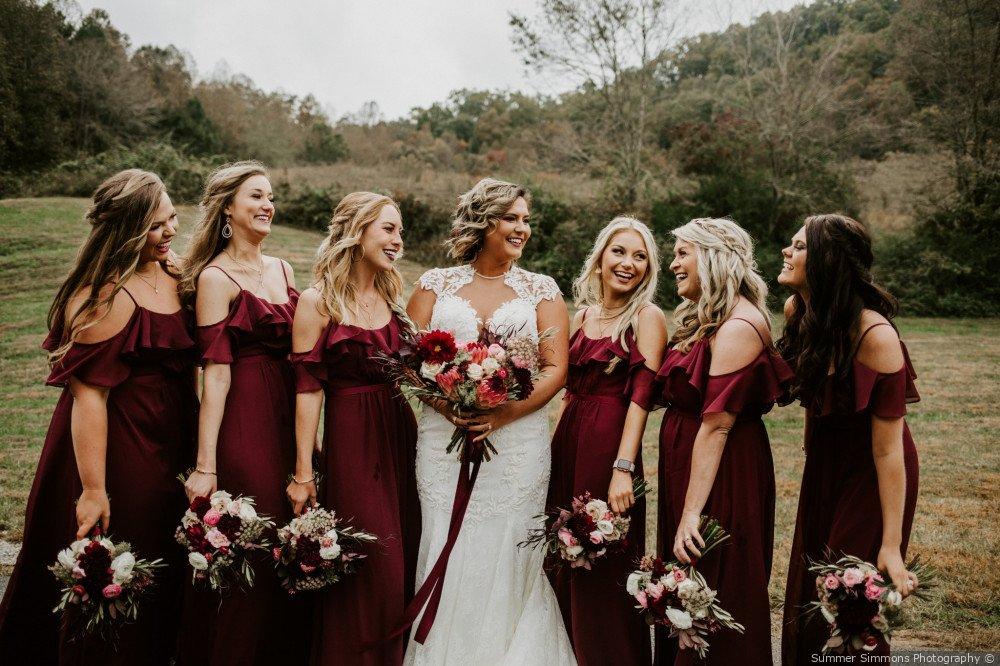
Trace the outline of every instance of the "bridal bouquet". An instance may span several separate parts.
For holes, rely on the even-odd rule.
[[[161,560],[149,561],[137,558],[128,543],[116,543],[106,537],[102,537],[98,528],[92,537],[78,540],[58,553],[57,561],[49,567],[62,586],[62,597],[54,611],[62,614],[63,621],[76,629],[72,632],[79,635],[96,633],[109,641],[113,639],[119,626],[136,620],[140,598],[153,583],[154,570],[163,566]]]
[[[266,550],[269,546],[265,532],[274,525],[271,521],[257,514],[252,498],[239,496],[235,499],[227,492],[218,490],[209,497],[196,497],[192,500],[175,533],[176,540],[188,550],[188,561],[193,570],[193,581],[204,582],[213,590],[224,589],[232,580],[249,588],[253,586],[254,572],[250,562],[250,556],[254,550]]]
[[[344,524],[333,512],[319,507],[311,507],[278,530],[279,546],[274,547],[273,554],[281,584],[291,594],[307,590],[317,590],[339,582],[343,576],[354,572],[362,559],[367,556],[361,551],[365,545],[378,542],[376,536]]]
[[[902,625],[901,608],[902,596],[872,564],[852,556],[845,556],[834,562],[812,563],[808,570],[816,575],[817,600],[810,603],[806,615],[819,612],[829,624],[831,635],[823,647],[823,652],[872,651],[878,646],[880,634],[889,640],[892,630]],[[926,600],[928,589],[933,586],[934,571],[915,558],[906,567],[920,579],[920,586],[914,592],[914,596]]]
[[[627,516],[613,513],[605,501],[593,498],[588,491],[572,499],[571,509],[556,508],[535,518],[546,518],[544,526],[530,530],[528,539],[520,543],[519,547],[543,545],[551,566],[568,563],[571,568],[591,569],[593,563],[610,553],[619,553],[624,551],[628,544],[627,537],[631,519]],[[636,479],[633,484],[633,491],[636,501],[647,494],[648,487],[644,479]]]
[[[478,341],[459,345],[451,332],[440,330],[423,331],[403,342],[403,350],[398,357],[381,357],[387,373],[399,386],[404,396],[447,401],[456,413],[472,415],[489,411],[510,401],[522,400],[528,397],[541,373],[538,343],[528,336],[511,331],[504,333],[484,332]],[[466,455],[466,430],[457,426],[447,448],[449,454],[457,449],[462,460]],[[497,451],[487,438],[483,443],[482,457],[488,461]],[[547,337],[548,331],[540,337]]]
[[[710,588],[703,576],[692,565],[683,567],[675,561],[664,562],[661,558],[648,555],[641,560],[639,569],[629,574],[626,583],[626,590],[635,600],[650,625],[659,624],[669,628],[671,637],[686,634],[693,642],[700,658],[706,658],[709,646],[707,637],[723,628],[743,633],[745,629],[716,601],[716,592]],[[716,520],[702,515],[699,531],[705,543],[701,551],[703,557],[710,551],[727,540],[729,536]]]

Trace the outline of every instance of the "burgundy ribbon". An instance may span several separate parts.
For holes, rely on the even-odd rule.
[[[420,644],[424,643],[433,625],[442,595],[445,576],[450,555],[456,543],[478,474],[482,462],[483,444],[472,441],[477,433],[467,432],[453,504],[447,539],[438,558],[414,597],[404,610],[401,619],[389,635],[380,641],[366,643],[363,647],[363,651],[392,640],[400,636],[410,628],[426,603],[426,608],[413,639]]]

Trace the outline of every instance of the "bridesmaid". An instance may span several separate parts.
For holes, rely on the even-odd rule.
[[[293,361],[297,375],[296,436],[298,453],[295,474],[286,491],[296,513],[317,502],[351,520],[355,527],[378,535],[381,545],[371,548],[358,573],[318,594],[311,663],[322,665],[357,664],[402,664],[405,645],[404,636],[361,653],[361,644],[381,638],[401,615],[413,592],[421,520],[415,478],[416,424],[412,410],[383,374],[376,355],[397,353],[408,322],[398,302],[402,295],[402,279],[394,264],[402,252],[402,223],[398,206],[391,198],[365,191],[348,194],[337,206],[314,268],[315,283],[301,295],[293,326]],[[314,449],[321,448],[323,478],[318,495],[312,456]],[[326,405],[323,446],[317,447],[317,433],[324,396]]]
[[[891,320],[897,311],[896,300],[872,280],[873,257],[869,235],[860,223],[841,214],[810,216],[782,252],[785,263],[777,281],[796,292],[785,304],[786,326],[778,347],[796,372],[792,395],[806,407],[805,463],[785,597],[781,660],[788,665],[815,662],[830,634],[821,618],[807,622],[801,617],[805,606],[816,598],[815,577],[807,571],[807,559],[826,559],[827,550],[852,555],[878,565],[905,598],[917,588],[918,580],[903,564],[917,500],[918,458],[905,418],[906,404],[919,400],[908,355]],[[889,645],[881,635],[872,654],[889,655]]]
[[[672,554],[685,564],[699,556],[703,541],[698,531],[699,515],[715,517],[732,536],[731,542],[699,563],[699,570],[718,593],[719,602],[747,629],[744,635],[723,631],[712,636],[707,663],[771,666],[770,617],[767,587],[771,569],[774,523],[775,481],[768,435],[760,416],[770,410],[793,373],[772,348],[766,285],[757,272],[751,237],[732,220],[702,218],[675,229],[674,261],[670,264],[682,301],[675,311],[676,329],[657,379],[663,384],[661,400],[667,406],[660,433],[658,540],[660,554]],[[689,637],[681,635],[675,664],[690,664],[698,660]],[[661,630],[657,643],[657,663],[667,663],[674,645]]]
[[[547,506],[568,508],[573,497],[589,490],[595,497],[608,497],[611,508],[618,513],[630,512],[631,522],[628,553],[598,563],[591,571],[581,573],[564,567],[550,575],[579,665],[598,664],[650,664],[651,656],[649,629],[622,588],[623,582],[645,550],[646,501],[633,498],[633,477],[642,478],[641,441],[653,396],[652,384],[661,362],[668,331],[663,312],[651,302],[656,292],[659,261],[656,243],[646,224],[629,217],[616,217],[601,231],[574,287],[578,310],[573,321],[574,332],[570,341],[567,390],[552,445],[552,464]]]
[[[186,504],[176,477],[193,451],[197,410],[194,380],[195,345],[189,315],[179,307],[178,277],[169,261],[171,240],[177,233],[177,215],[160,178],[149,172],[133,169],[115,174],[98,187],[86,217],[92,229],[48,312],[49,334],[44,344],[53,366],[47,384],[64,387],[46,436],[26,510],[23,544],[0,609],[0,651],[6,664],[168,664],[177,632],[180,582],[184,575],[184,555],[173,540],[174,522]],[[142,606],[136,623],[122,628],[116,647],[93,636],[78,641],[62,631],[52,609],[60,597],[57,582],[46,568],[71,541],[89,535],[94,527],[109,530],[113,539],[130,542],[138,556],[149,559],[163,558],[167,566],[156,574],[157,583]]]
[[[209,177],[200,206],[203,214],[192,240],[181,285],[183,299],[195,309],[204,379],[196,465],[185,485],[188,497],[206,496],[218,489],[254,497],[259,511],[281,525],[292,516],[282,492],[294,462],[294,373],[287,357],[291,347],[291,329],[297,298],[291,267],[284,260],[263,255],[261,245],[270,233],[275,209],[270,181],[262,164],[250,161],[222,166]],[[300,640],[291,641],[288,637],[301,635],[303,603],[292,604],[281,587],[269,557],[257,563],[254,586],[250,591],[230,590],[220,601],[218,592],[187,587],[179,653],[180,664],[263,664],[291,658],[297,649],[306,649]]]

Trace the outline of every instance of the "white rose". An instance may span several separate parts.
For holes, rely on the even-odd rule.
[[[85,538],[72,542],[69,548],[75,556],[83,552],[87,544],[89,544],[90,540]]]
[[[889,590],[885,595],[883,600],[885,605],[891,608],[898,608],[902,602],[902,595],[896,590]]]
[[[110,539],[106,538],[101,538],[100,541],[101,545],[109,551],[112,552],[114,551],[114,543]]]
[[[685,611],[671,607],[667,607],[665,610],[667,618],[674,627],[679,630],[684,630],[692,628],[692,617]]]
[[[241,508],[243,504],[243,500],[241,498],[230,503],[227,508],[227,512],[232,516],[236,517],[240,515]]]
[[[595,521],[603,519],[608,512],[608,506],[603,500],[595,499],[588,502],[585,506],[586,513]]]
[[[677,588],[677,583],[673,575],[669,574],[661,578],[661,581],[666,589],[672,592]]]
[[[72,571],[76,565],[75,557],[72,548],[72,547],[61,550],[57,557],[59,564],[68,570]]]
[[[258,515],[253,505],[247,501],[242,501],[240,505],[238,513],[239,517],[242,521],[250,521],[256,519]]]
[[[634,596],[640,589],[645,587],[647,574],[640,572],[634,572],[628,575],[626,583],[626,589],[629,594]]]
[[[566,550],[567,555],[574,558],[583,552],[583,547],[578,545],[568,546]]]
[[[136,563],[134,555],[129,552],[124,552],[113,559],[110,566],[114,574],[115,582],[119,582],[119,578],[123,581],[128,580]]]
[[[331,529],[322,536],[329,539],[334,543],[338,543],[338,534],[336,529]]]
[[[500,366],[499,362],[495,358],[488,357],[482,362],[482,367],[486,375],[489,376],[496,372]]]
[[[321,548],[319,552],[321,558],[328,560],[333,560],[340,556],[342,550],[338,543],[334,543],[328,547]]]
[[[221,512],[227,504],[231,501],[232,497],[228,492],[222,490],[218,490],[211,495],[210,500],[211,507]]]
[[[466,374],[469,378],[473,380],[480,380],[483,376],[483,368],[480,364],[472,363],[467,366]]]
[[[437,374],[441,372],[443,368],[443,364],[434,364],[425,362],[421,364],[420,375],[429,380],[434,380]]]
[[[196,570],[200,571],[208,569],[208,562],[202,554],[197,552],[190,552],[188,558],[189,564]]]
[[[609,520],[598,520],[596,524],[598,529],[601,533],[607,537],[614,533],[615,529],[613,522]]]
[[[678,595],[682,596],[697,591],[699,587],[699,585],[689,578],[680,582],[677,586]]]

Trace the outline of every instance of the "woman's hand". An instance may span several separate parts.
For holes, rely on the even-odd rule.
[[[888,547],[883,545],[878,554],[876,566],[881,571],[886,571],[897,591],[905,598],[915,591],[919,585],[918,577],[913,573],[907,570],[905,564],[898,547]]]
[[[110,519],[110,505],[108,495],[104,489],[96,490],[90,490],[84,489],[81,494],[76,505],[76,517],[78,528],[75,539],[81,539],[89,535],[99,521],[104,534],[108,531]]]
[[[465,428],[469,431],[479,433],[473,440],[475,442],[482,442],[488,438],[493,432],[516,420],[519,416],[512,403],[508,402],[488,412],[476,415],[466,421],[470,424]]]
[[[623,514],[635,504],[635,499],[633,491],[633,479],[631,474],[622,470],[614,469],[608,491],[608,498],[611,509],[616,513]]]
[[[700,549],[705,545],[698,528],[700,521],[700,515],[690,511],[684,511],[674,539],[673,553],[681,564],[692,564],[691,554],[698,559],[701,555]]]
[[[687,631],[679,631],[678,634],[679,647],[682,649],[691,649],[696,647],[697,645],[692,635]]]
[[[293,477],[286,489],[286,494],[292,506],[294,515],[299,515],[308,507],[316,506],[317,502],[317,490],[314,478],[304,483],[300,483]]]
[[[187,497],[189,502],[196,497],[210,497],[217,489],[217,476],[213,474],[209,474],[195,469],[188,477],[184,484]]]

